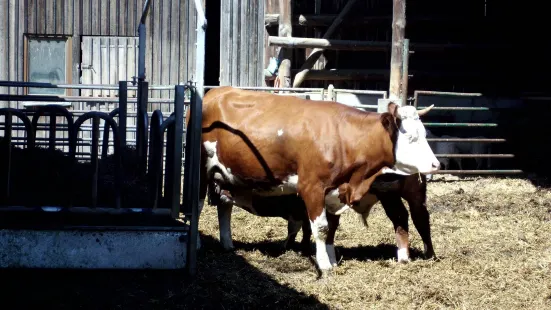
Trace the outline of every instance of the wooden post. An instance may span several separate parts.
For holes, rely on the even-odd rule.
[[[295,80],[292,87],[296,88],[299,87],[304,80],[309,71],[320,57],[324,50],[320,48],[315,48],[309,55],[304,63],[301,67],[299,73],[295,76]],[[344,18],[352,8],[357,1],[358,0],[348,0],[347,4],[343,8],[339,14],[335,19],[332,24],[327,30],[322,39],[327,39],[331,37],[338,28],[344,19]]]
[[[403,47],[406,22],[405,15],[405,0],[393,0],[393,10],[392,33],[391,58],[390,70],[389,99],[399,101],[400,105],[402,105],[400,94],[400,84],[402,80],[403,60]]]
[[[287,48],[282,47],[279,52],[279,59],[281,59],[280,65],[278,70],[278,74],[280,81],[280,87],[287,88],[291,87],[291,61],[292,57],[293,49]],[[292,37],[292,21],[291,23],[292,15],[292,0],[280,0],[280,11],[279,18],[278,37]]]

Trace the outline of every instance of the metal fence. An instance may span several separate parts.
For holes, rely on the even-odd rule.
[[[453,170],[443,169],[436,174],[469,174],[492,175],[515,174],[521,174],[525,171],[518,169],[486,169],[464,170],[463,169]],[[445,127],[468,128],[497,128],[499,124],[492,122],[481,123],[467,122],[424,122],[425,127]],[[483,97],[483,94],[478,93],[445,92],[435,91],[418,90],[414,92],[413,105],[418,109],[426,108],[426,106],[418,106],[419,99],[419,95],[432,95],[473,98],[474,97]],[[501,138],[428,138],[428,142],[463,143],[506,143],[508,140]],[[434,154],[439,158],[514,158],[515,154],[489,154],[448,153],[444,154]],[[437,111],[492,111],[489,107],[474,106],[466,107],[440,107],[436,106],[431,109]]]
[[[148,124],[148,116],[142,112],[146,110],[138,106],[135,121],[136,139],[127,141],[128,126],[127,121],[129,104],[127,98],[128,82],[122,81],[118,84],[119,99],[118,107],[110,112],[100,111],[81,111],[74,113],[65,107],[56,104],[55,96],[47,96],[46,102],[51,103],[20,109],[9,107],[0,109],[0,115],[4,120],[0,125],[3,135],[2,141],[6,149],[7,162],[3,163],[7,167],[5,176],[4,204],[9,204],[13,177],[11,173],[13,145],[31,152],[37,147],[44,147],[50,151],[60,150],[68,154],[70,165],[77,165],[85,160],[91,163],[92,184],[89,195],[91,199],[90,207],[96,212],[103,210],[110,213],[115,209],[131,208],[133,213],[148,209],[155,213],[169,213],[174,217],[178,217],[181,203],[180,190],[181,185],[180,174],[175,171],[181,171],[184,158],[182,133],[186,132],[188,137],[195,133],[184,130],[184,104],[191,104],[190,113],[197,113],[195,90],[192,85],[178,85],[173,87],[176,94],[172,104],[173,112],[168,116],[157,110],[151,112],[151,124]],[[129,146],[135,146],[139,161],[138,166],[147,178],[148,187],[152,192],[144,208],[124,205],[124,199],[121,203],[121,190],[122,174],[126,159],[123,150]],[[98,174],[100,163],[111,155],[114,159],[114,201],[108,205],[99,205],[97,200],[98,194]],[[0,81],[0,86],[13,87],[77,87],[77,85],[54,85],[48,84]],[[0,94],[0,100],[13,101],[39,101],[37,96]],[[198,139],[195,145],[186,143],[186,155],[199,152]],[[59,188],[59,195],[71,195],[71,188]],[[67,207],[84,207],[76,205],[69,198]],[[92,137],[84,139],[83,134],[86,130]],[[140,147],[146,152],[141,153],[138,144],[141,140],[144,144]],[[189,100],[185,100],[185,90],[189,90]],[[171,200],[167,205],[161,202],[167,197]],[[102,89],[101,86],[85,86],[89,88]],[[37,138],[40,132],[46,133],[43,138]],[[49,122],[39,122],[45,118],[49,118]],[[166,86],[150,88],[166,89]],[[147,97],[142,104],[147,106]],[[196,168],[187,166],[188,171]],[[143,132],[137,131],[141,127]]]

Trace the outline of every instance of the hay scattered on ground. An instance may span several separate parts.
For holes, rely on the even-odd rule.
[[[272,257],[264,244],[269,240],[281,243],[286,236],[286,224],[284,220],[259,218],[244,212],[234,212],[232,225],[234,238],[242,248],[237,250],[249,263],[282,284],[287,285],[302,293],[315,296],[320,302],[334,309],[400,309],[411,308],[430,309],[451,308],[520,309],[524,308],[539,309],[551,306],[551,191],[532,185],[529,181],[517,179],[479,178],[460,178],[438,175],[428,188],[428,201],[431,218],[433,242],[439,261],[427,261],[415,258],[423,249],[422,242],[410,219],[410,246],[415,260],[409,264],[398,264],[395,259],[396,251],[392,225],[380,205],[374,208],[367,229],[363,228],[354,213],[344,214],[336,239],[337,255],[341,254],[341,264],[331,280],[316,280],[316,270],[308,260],[294,252],[287,252],[280,256]],[[199,226],[204,233],[218,238],[218,227],[215,209],[206,206]]]
[[[2,297],[31,303],[30,298],[20,299],[28,293],[43,307],[56,304],[58,309],[276,309],[550,309],[551,302],[551,191],[519,179],[475,178],[462,179],[438,175],[429,185],[428,202],[431,215],[433,241],[439,261],[426,261],[419,258],[422,242],[411,221],[410,247],[414,261],[408,264],[396,264],[396,251],[392,225],[380,205],[373,209],[367,230],[351,212],[343,215],[337,237],[337,254],[342,261],[332,278],[318,280],[313,261],[293,251],[283,252],[279,250],[286,235],[286,223],[283,219],[257,217],[235,208],[232,224],[234,241],[236,253],[223,253],[218,243],[218,225],[215,207],[205,206],[200,222],[200,230],[203,234],[204,248],[199,257],[199,272],[196,279],[188,280],[181,272],[97,272],[64,274],[59,272],[10,275],[3,275]]]

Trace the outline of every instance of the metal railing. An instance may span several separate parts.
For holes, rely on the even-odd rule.
[[[434,174],[483,174],[487,175],[496,174],[522,174],[525,172],[519,169],[511,169],[465,170],[461,169],[459,170],[442,170]],[[418,106],[419,95],[435,95],[455,97],[482,97],[483,93],[471,93],[451,92],[416,90],[414,93],[414,98],[413,105],[418,109],[426,108],[426,106]],[[454,142],[499,143],[506,143],[507,139],[497,138],[426,138],[430,142]],[[498,128],[498,123],[464,123],[432,122],[422,122],[427,127],[463,127]],[[515,158],[515,154],[434,154],[439,158]],[[487,107],[435,107],[431,110],[440,111],[492,111]]]
[[[121,151],[128,146],[126,137],[127,129],[127,82],[121,81],[119,85],[119,106],[112,112],[86,111],[76,118],[69,110],[62,106],[53,104],[36,107],[32,110],[9,108],[0,109],[0,114],[5,117],[3,142],[6,147],[6,164],[7,169],[5,175],[6,185],[3,191],[6,203],[10,204],[12,184],[12,150],[13,140],[17,140],[31,153],[38,146],[36,136],[38,129],[46,129],[50,137],[41,139],[47,146],[47,150],[54,151],[60,144],[68,146],[69,170],[74,166],[81,164],[76,161],[78,139],[78,135],[82,130],[84,122],[91,121],[90,156],[91,183],[89,208],[93,209],[114,207],[116,209],[125,208],[121,190],[121,179],[126,160]],[[180,171],[182,166],[184,119],[185,90],[191,90],[190,111],[202,110],[196,106],[201,103],[196,99],[195,87],[190,85],[176,85],[174,89],[176,94],[174,101],[174,112],[165,120],[160,110],[153,111],[153,122],[150,127],[149,165],[147,170],[144,166],[142,174],[147,175],[149,187],[153,189],[153,195],[149,197],[151,207],[137,208],[129,205],[135,212],[161,208],[161,197],[170,198],[170,203],[164,205],[169,207],[173,217],[178,217],[180,210],[180,191],[181,181],[176,171]],[[108,156],[114,157],[114,200],[107,204],[98,202],[99,165]],[[0,85],[15,87],[41,87],[36,83],[32,83],[0,81]],[[165,146],[164,137],[167,133],[166,147],[167,152],[164,173],[164,190],[159,176],[163,174],[162,167],[163,152]],[[60,188],[59,194],[70,196],[77,183],[68,181],[70,188]],[[199,145],[196,140],[196,144],[186,142],[186,152],[199,152]],[[71,197],[63,207],[69,208],[82,207],[82,202],[75,203]],[[112,133],[114,152],[108,155],[107,142]],[[100,120],[104,121],[103,141],[100,154]],[[68,133],[68,138],[60,138],[55,135],[61,128]],[[190,136],[200,134],[200,128],[190,129],[185,132]],[[14,137],[13,132],[15,128],[24,131],[24,137]],[[39,124],[39,118],[49,116],[49,124]],[[15,127],[12,117],[17,117],[21,123],[20,127]],[[61,115],[67,123],[62,126],[56,122]],[[1,94],[1,98],[11,101],[13,95]],[[197,169],[199,165],[188,167],[188,171]],[[145,158],[140,158],[140,162],[147,163],[147,153]],[[146,121],[147,115],[142,121]]]

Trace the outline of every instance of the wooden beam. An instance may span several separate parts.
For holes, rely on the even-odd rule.
[[[322,39],[310,38],[294,37],[283,37],[269,36],[269,46],[279,46],[289,48],[315,48],[337,50],[367,51],[387,51],[390,46],[390,42],[374,41],[365,41]]]
[[[295,77],[293,85],[294,88],[299,87],[302,82],[310,69],[311,69],[323,53],[324,49],[320,48],[315,48],[309,55],[306,60],[301,67],[299,72]],[[327,39],[334,35],[334,34],[339,27],[343,21],[345,16],[350,12],[353,7],[357,2],[357,0],[348,0],[348,1],[327,31],[325,33],[321,39]]]
[[[389,99],[400,99],[401,97],[400,88],[402,79],[403,61],[403,47],[406,22],[405,15],[405,0],[393,0],[393,11],[392,34],[392,44],[391,49],[389,93]]]
[[[305,80],[323,81],[334,80],[387,80],[390,76],[390,71],[387,69],[330,69],[328,70],[310,70]],[[412,76],[416,79],[436,79],[440,80],[447,79],[451,79],[455,80],[460,79],[471,79],[469,80],[484,78],[479,72],[464,72],[442,71],[423,71],[416,70],[410,71],[408,75]],[[270,74],[269,76],[265,76],[265,80],[272,80],[276,78]],[[293,69],[290,71],[294,74],[300,71],[298,69]]]
[[[437,22],[452,23],[465,22],[482,24],[483,23],[490,23],[496,18],[475,18],[471,17],[467,18],[462,16],[415,16],[408,19],[407,23],[426,22]],[[292,22],[293,26],[324,27],[330,26],[338,15],[336,14],[305,15],[301,14],[292,16]],[[354,16],[346,20],[346,25],[363,26],[367,24],[380,23],[388,24],[390,26],[392,22],[392,15],[385,15],[383,16]],[[279,22],[279,14],[265,14],[264,21],[266,27],[278,26]]]
[[[334,50],[369,51],[388,51],[391,47],[391,42],[385,41],[369,41],[347,40],[324,39],[297,37],[287,37],[269,36],[268,44],[271,46],[279,46],[289,48],[318,48]],[[513,47],[511,43],[495,44],[468,44],[446,43],[409,43],[409,44],[411,52],[441,52],[453,49],[463,49],[467,50],[476,49],[500,49]]]
[[[286,38],[292,37],[292,25],[291,21],[292,15],[292,0],[280,0],[279,7],[279,11],[280,21],[278,31],[278,36]],[[280,87],[285,88],[291,87],[291,61],[293,50],[285,47],[282,47],[279,52],[279,58],[281,61],[278,70],[278,74],[280,82]]]

